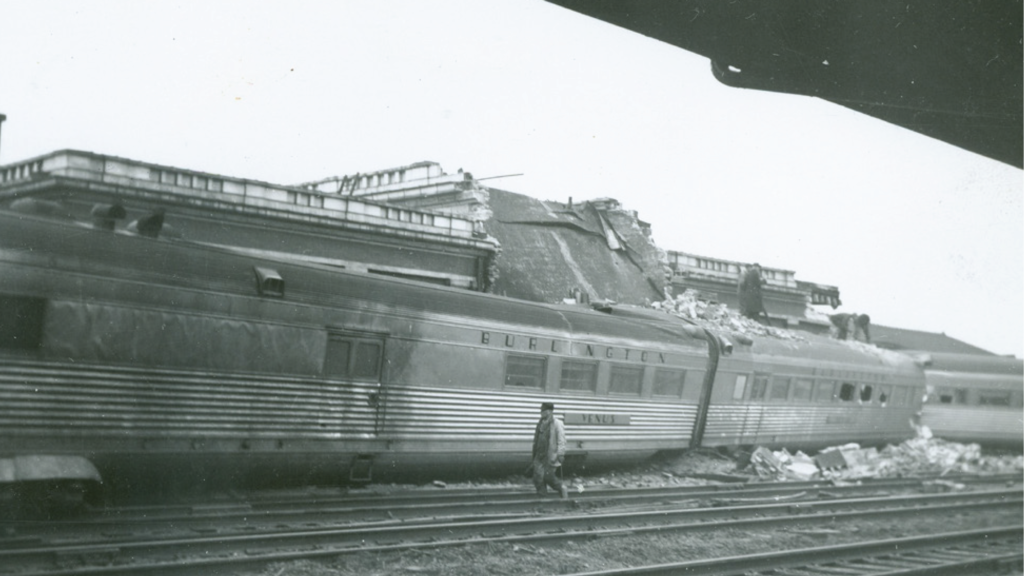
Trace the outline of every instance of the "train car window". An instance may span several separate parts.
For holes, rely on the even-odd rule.
[[[860,401],[864,403],[870,402],[873,396],[874,389],[872,385],[865,384],[861,386],[860,393]]]
[[[0,295],[0,348],[8,349],[29,350],[38,349],[42,338],[43,317],[46,303],[45,299],[32,297]]]
[[[891,395],[891,388],[887,386],[879,387],[879,392],[877,398],[878,402],[883,406],[885,406],[889,403]]]
[[[840,386],[838,396],[840,401],[846,402],[853,401],[855,397],[857,387],[851,383],[843,382]]]
[[[684,383],[686,372],[681,370],[657,369],[655,373],[654,386],[653,394],[656,396],[661,396],[678,398],[682,397]]]
[[[323,366],[323,374],[327,376],[335,376],[348,377],[366,380],[375,380],[379,378],[383,347],[383,339],[367,336],[340,334],[331,333],[328,338]]]
[[[545,384],[546,364],[546,358],[542,357],[514,355],[509,354],[506,361],[505,386],[543,389]]]
[[[351,351],[352,343],[346,340],[330,338],[328,340],[324,363],[323,371],[325,375],[338,375],[347,376],[351,358]]]
[[[769,377],[767,375],[755,374],[751,387],[749,400],[758,400],[763,401],[766,396],[769,381]]]
[[[833,401],[835,393],[835,383],[832,381],[823,381],[818,383],[815,392],[815,402],[828,403]]]
[[[741,400],[744,398],[746,391],[747,379],[747,375],[737,375],[732,396],[734,400]]]
[[[985,406],[1010,406],[1011,400],[1011,395],[1009,391],[1005,392],[990,390],[980,390],[978,393],[978,404]]]
[[[967,404],[967,390],[963,389],[936,388],[933,394],[930,395],[928,399],[929,403],[950,404]]]
[[[613,365],[611,368],[609,386],[609,392],[619,394],[640,395],[642,378],[643,378],[643,367]]]
[[[595,392],[597,380],[597,363],[592,362],[564,361],[562,365],[560,384],[559,386],[561,390],[574,390]]]
[[[381,346],[375,342],[358,342],[356,346],[356,352],[352,369],[352,376],[359,378],[372,378],[377,375],[381,354]]]
[[[797,379],[793,384],[793,400],[798,401],[810,401],[812,398],[813,386],[813,382],[809,380]]]
[[[788,399],[791,380],[790,378],[776,378],[772,380],[769,396],[769,399],[775,401],[784,401]]]

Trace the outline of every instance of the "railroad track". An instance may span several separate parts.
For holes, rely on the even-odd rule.
[[[364,523],[328,528],[322,527],[292,528],[254,533],[245,529],[184,537],[171,537],[142,534],[127,538],[104,538],[89,542],[52,542],[41,546],[29,542],[0,551],[0,566],[18,566],[16,574],[38,576],[46,575],[195,573],[237,565],[332,556],[360,551],[379,552],[497,542],[551,542],[569,539],[588,539],[676,531],[721,529],[730,527],[763,528],[794,524],[832,523],[837,524],[860,518],[896,517],[911,514],[954,514],[965,511],[993,510],[1024,512],[1024,491],[1017,489],[891,497],[850,498],[813,502],[791,502],[702,508],[662,506],[658,508],[608,513],[584,513],[493,519],[423,519]]]
[[[1021,475],[1000,475],[939,478],[873,480],[859,484],[837,486],[823,481],[630,489],[597,489],[573,494],[571,500],[539,499],[531,491],[467,490],[429,492],[415,491],[392,494],[370,494],[263,499],[254,498],[239,502],[206,503],[188,506],[152,506],[115,508],[98,515],[77,520],[4,523],[0,525],[27,537],[73,537],[74,532],[139,530],[146,525],[185,533],[196,530],[212,531],[222,526],[244,524],[252,529],[284,523],[326,523],[386,521],[427,517],[457,519],[469,517],[494,519],[564,510],[599,509],[669,505],[689,502],[694,506],[721,506],[774,501],[815,501],[853,497],[857,495],[889,495],[929,489],[950,489],[950,485],[961,484],[967,487],[1021,485],[1024,479]]]
[[[1024,525],[1018,525],[917,537],[885,540],[696,561],[671,563],[575,574],[570,576],[672,576],[680,574],[707,576],[747,576],[770,575],[833,576],[837,575],[856,576],[916,576],[1004,574],[1011,571],[1021,571],[1024,560]]]

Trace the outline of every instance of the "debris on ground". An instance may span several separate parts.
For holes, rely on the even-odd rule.
[[[928,427],[920,426],[916,437],[896,445],[888,445],[880,450],[874,447],[862,447],[855,442],[826,448],[811,456],[799,451],[793,454],[784,449],[775,451],[759,446],[751,452],[736,450],[730,453],[708,449],[687,452],[668,460],[658,461],[656,468],[680,476],[727,481],[741,481],[744,476],[750,481],[772,481],[830,479],[837,481],[957,473],[1000,473],[1024,471],[1024,455],[986,455],[978,444],[962,444],[933,437]],[[947,485],[939,489],[956,489]]]
[[[852,482],[869,478],[890,478],[948,474],[1017,473],[1024,471],[1024,454],[986,454],[978,444],[962,444],[933,437],[927,427],[919,425],[917,437],[880,449],[851,443],[829,447],[811,455],[799,451],[792,453],[784,449],[774,451],[764,447],[749,448],[735,447],[703,448],[660,454],[633,468],[598,472],[567,471],[563,481],[569,490],[577,492],[594,489],[643,488],[755,482],[831,480],[837,483]],[[436,488],[484,488],[533,490],[532,484],[519,473],[503,479],[490,479],[471,482],[447,483],[438,480],[429,484]],[[928,487],[935,491],[956,491],[957,483],[938,480]],[[377,489],[383,491],[388,487],[378,485]]]

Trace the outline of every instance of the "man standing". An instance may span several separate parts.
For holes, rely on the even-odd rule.
[[[828,316],[832,325],[831,332],[834,337],[840,340],[846,340],[848,339],[870,343],[870,318],[867,314],[845,313],[841,313]]]
[[[558,477],[558,470],[564,460],[565,444],[564,424],[553,416],[554,407],[553,403],[546,402],[541,405],[541,417],[536,427],[532,451],[533,461],[533,481],[538,494],[545,494],[548,486],[558,491],[564,500],[568,495],[567,490]]]
[[[743,316],[760,321],[760,317],[764,315],[767,325],[771,323],[763,304],[762,287],[765,282],[761,275],[761,266],[757,263],[753,263],[741,276],[738,287],[738,291],[740,311]]]

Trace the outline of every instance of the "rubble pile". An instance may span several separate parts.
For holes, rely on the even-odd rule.
[[[751,456],[750,463],[743,471],[765,480],[809,479],[822,478],[839,480],[915,476],[954,473],[1000,473],[1024,471],[1024,456],[985,456],[978,444],[964,444],[933,438],[927,427],[920,426],[916,437],[897,445],[889,445],[882,449],[862,448],[856,443],[827,448],[812,458],[800,452],[793,456],[785,450],[774,452],[759,447]]]
[[[724,304],[715,302],[706,298],[698,291],[689,289],[674,298],[667,294],[665,300],[653,303],[651,307],[691,321],[705,328],[730,331],[750,336],[766,336],[789,340],[805,340],[801,336],[792,331],[763,325],[759,322],[741,315]]]

